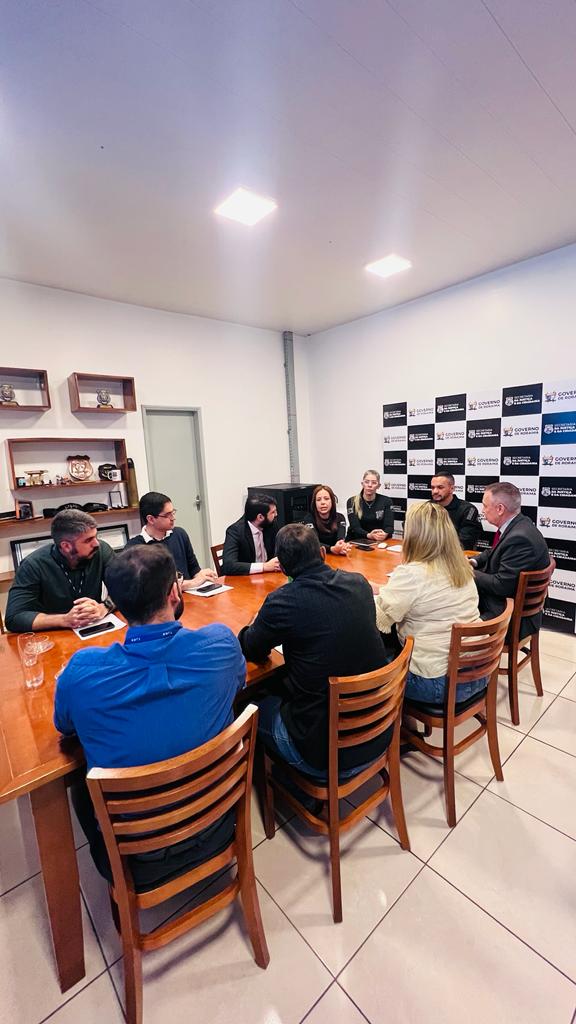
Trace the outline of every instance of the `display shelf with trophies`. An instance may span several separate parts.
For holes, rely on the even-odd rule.
[[[74,372],[68,378],[68,382],[71,412],[117,413],[134,412],[137,408],[136,404],[135,385],[134,378]]]
[[[28,438],[7,439],[8,464],[12,489],[20,494],[22,490],[56,488],[61,490],[79,486],[83,487],[95,485],[110,490],[110,484],[126,483],[128,471],[125,440],[116,438],[50,438],[46,437]]]
[[[124,438],[15,438],[6,440],[10,485],[14,498],[16,518],[0,521],[0,531],[21,532],[21,525],[25,520],[29,526],[41,525],[52,518],[59,509],[66,506],[80,507],[91,514],[114,520],[138,516],[137,494],[132,494],[132,483],[129,490],[129,468]]]
[[[51,408],[47,370],[12,367],[0,367],[0,412],[8,411],[25,412],[41,412]]]

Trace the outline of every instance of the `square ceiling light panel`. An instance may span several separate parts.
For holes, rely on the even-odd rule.
[[[215,209],[215,213],[226,218],[234,220],[251,227],[277,208],[277,204],[274,200],[261,196],[242,187],[239,187]]]

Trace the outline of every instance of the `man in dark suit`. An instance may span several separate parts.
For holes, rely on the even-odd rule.
[[[487,619],[503,612],[506,597],[515,597],[520,572],[544,569],[549,565],[550,557],[545,539],[529,518],[521,514],[521,495],[519,489],[513,484],[505,482],[491,484],[484,493],[482,503],[486,521],[497,528],[492,547],[470,560],[475,567],[475,578],[479,594],[479,605],[482,618]],[[521,636],[527,636],[538,631],[541,625],[541,614],[522,619]]]
[[[293,580],[269,594],[254,621],[240,632],[239,640],[246,659],[263,662],[273,647],[282,642],[286,673],[273,694],[259,701],[260,712],[258,731],[263,743],[289,764],[314,777],[324,777],[327,771],[328,749],[328,677],[361,674],[378,669],[389,661],[376,624],[375,605],[371,586],[361,574],[335,570],[326,565],[316,532],[301,524],[288,524],[278,532],[276,550],[282,571]],[[339,759],[341,771],[350,773],[379,756],[388,746],[393,732],[391,727],[385,734],[357,747],[342,748]]]
[[[244,575],[263,572],[279,571],[279,564],[275,554],[277,508],[274,499],[267,495],[258,494],[247,497],[243,517],[227,528],[223,551],[222,573],[228,575]]]
[[[472,504],[459,498],[455,493],[455,477],[449,472],[441,472],[434,475],[431,480],[431,498],[434,503],[442,505],[446,510],[456,530],[461,545],[463,549],[473,550],[482,532],[482,528],[476,507]]]

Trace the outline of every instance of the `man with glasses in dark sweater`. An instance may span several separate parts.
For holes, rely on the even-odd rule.
[[[217,575],[213,569],[201,569],[186,531],[175,525],[177,511],[169,497],[161,492],[147,492],[140,500],[139,507],[142,526],[141,533],[129,540],[127,547],[141,544],[162,543],[170,552],[178,570],[183,576],[182,588],[185,590],[194,589],[209,581],[217,581]]]

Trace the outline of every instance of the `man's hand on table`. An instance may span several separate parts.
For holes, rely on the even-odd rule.
[[[105,605],[90,598],[83,597],[75,600],[73,605],[69,612],[62,616],[62,625],[66,628],[77,629],[95,622],[102,618],[108,614],[108,609]]]

